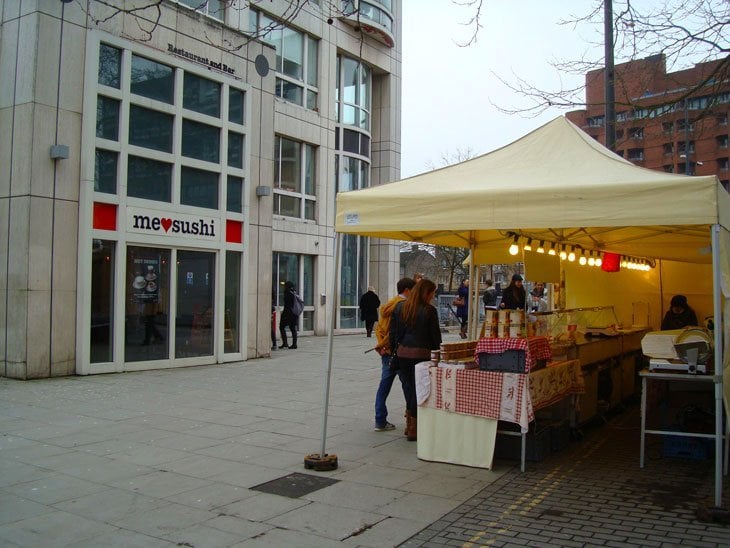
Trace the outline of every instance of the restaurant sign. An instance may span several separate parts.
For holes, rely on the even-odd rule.
[[[208,217],[127,207],[127,232],[131,233],[166,236],[211,241],[220,241],[219,219]]]

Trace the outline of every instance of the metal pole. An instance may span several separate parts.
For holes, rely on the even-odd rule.
[[[713,277],[714,338],[714,370],[715,380],[714,384],[715,402],[715,489],[714,506],[719,509],[722,505],[722,485],[723,431],[723,339],[724,327],[721,308],[722,304],[721,293],[722,289],[720,280],[721,272],[719,236],[720,225],[712,225],[711,230]]]
[[[475,244],[470,244],[470,271],[469,275],[470,279],[469,292],[469,304],[468,319],[469,323],[468,328],[468,335],[470,340],[475,340],[477,337],[477,328],[479,315],[478,296],[479,282],[477,274],[478,270],[479,270],[476,264],[475,251]]]
[[[685,174],[690,176],[690,161],[689,138],[689,129],[688,106],[688,99],[686,98],[684,99],[684,103],[685,137],[685,143],[684,147],[685,159]]]
[[[605,146],[612,151],[615,151],[616,145],[616,134],[615,130],[616,118],[615,108],[614,67],[613,19],[612,10],[612,0],[604,0],[604,49],[605,65],[604,70],[605,102]]]
[[[325,450],[330,389],[332,365],[332,359],[333,341],[335,326],[335,319],[336,307],[338,300],[338,283],[340,266],[341,244],[342,235],[336,231],[334,241],[333,270],[329,303],[328,310],[329,320],[328,337],[326,353],[325,387],[323,401],[323,410],[322,431],[320,457],[324,458],[326,454]]]

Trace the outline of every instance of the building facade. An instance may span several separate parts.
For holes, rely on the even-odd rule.
[[[272,308],[281,309],[284,282],[291,280],[306,303],[299,327],[303,334],[324,335],[328,325],[326,302],[334,268],[333,243],[336,193],[398,180],[400,162],[400,6],[397,0],[272,2],[176,0],[141,2],[80,2],[3,0],[0,58],[0,130],[10,138],[0,141],[0,339],[1,375],[20,379],[176,367],[238,361],[269,355],[272,345]],[[357,300],[370,284],[382,294],[390,294],[398,275],[398,245],[393,242],[346,236],[343,247],[337,330],[360,329]]]
[[[726,59],[698,64],[689,69],[667,73],[666,58],[661,54],[643,59],[615,65],[616,138],[616,152],[633,163],[651,169],[691,175],[717,175],[727,190],[730,186],[730,157],[728,116],[730,112],[730,81],[722,67]],[[567,117],[594,138],[605,145],[604,71],[600,69],[586,73],[586,109],[568,113]]]

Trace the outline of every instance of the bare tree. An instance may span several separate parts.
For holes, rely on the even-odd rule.
[[[684,88],[682,95],[670,98],[673,103],[690,97],[702,88],[706,94],[708,86],[719,85],[730,78],[730,4],[727,0],[670,0],[652,1],[630,0],[604,0],[613,2],[614,56],[623,63],[654,55],[664,55],[669,71],[684,65],[689,61],[695,63],[716,61],[695,85]],[[553,106],[572,109],[586,106],[583,85],[572,87],[560,86],[554,89],[542,89],[534,85],[528,77],[496,75],[502,83],[528,101],[527,105],[509,107],[502,105],[494,105],[504,113],[537,116]],[[584,15],[566,15],[561,24],[575,27],[594,27],[597,45],[603,43],[603,0],[594,0]],[[583,75],[590,71],[603,68],[604,59],[584,57],[550,62],[559,76],[567,74]],[[473,15],[466,23],[473,29],[472,36],[464,45],[474,44],[481,27],[481,18],[489,15],[484,0],[452,0],[456,5],[469,7]],[[616,88],[629,88],[631,83],[623,80],[616,74]],[[626,94],[621,105],[629,107],[635,106],[630,94]]]

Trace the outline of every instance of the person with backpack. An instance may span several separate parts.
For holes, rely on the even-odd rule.
[[[489,278],[486,282],[486,288],[483,296],[483,300],[486,311],[488,309],[497,310],[497,297],[498,299],[497,291],[495,287],[493,287],[493,281]]]
[[[284,283],[284,307],[282,312],[279,326],[282,343],[279,348],[297,349],[297,329],[299,318],[303,310],[303,302],[295,290],[294,285],[290,280]],[[292,336],[292,345],[288,345],[285,328],[289,326]]]

